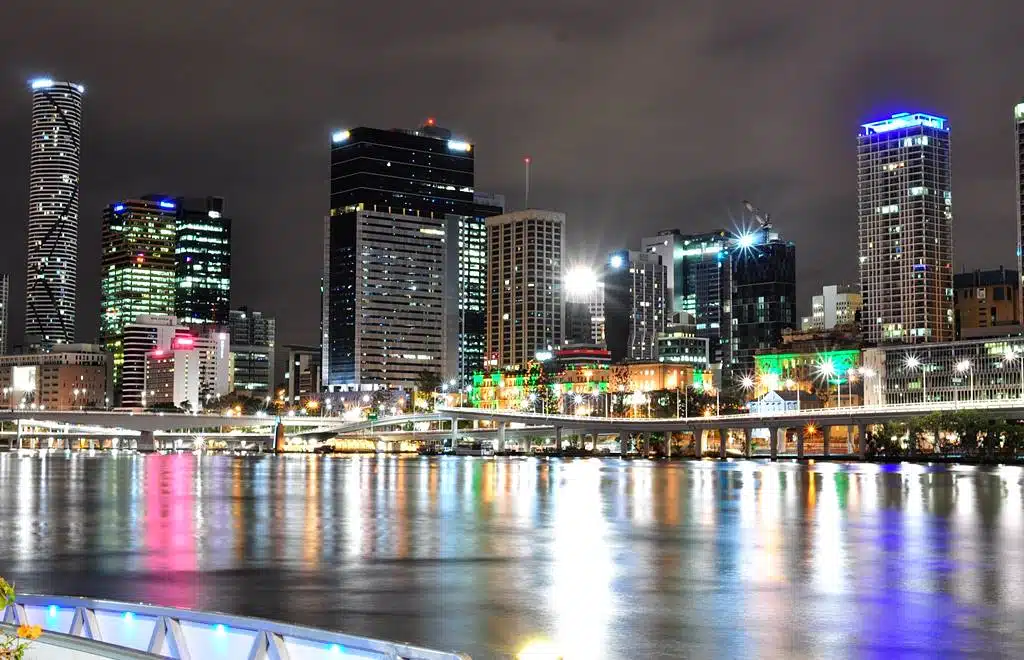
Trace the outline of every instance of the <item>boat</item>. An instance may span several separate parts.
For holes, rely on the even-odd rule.
[[[462,441],[457,444],[453,452],[456,456],[494,456],[493,444],[489,442],[474,441]]]
[[[379,658],[400,658],[408,660],[470,660],[469,655],[427,649],[404,643],[379,640],[263,619],[142,604],[64,596],[19,595],[13,604],[0,611],[0,634],[15,635],[19,625],[39,625],[43,631],[40,637],[30,642],[28,657],[37,660],[72,657],[102,659],[215,658],[319,658],[330,659],[342,657]]]

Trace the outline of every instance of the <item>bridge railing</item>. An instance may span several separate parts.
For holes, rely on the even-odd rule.
[[[273,621],[225,614],[129,603],[64,596],[24,595],[3,611],[0,620],[11,625],[29,624],[41,626],[45,631],[100,642],[133,651],[177,658],[276,658],[283,660],[290,658],[330,659],[352,657],[386,660],[470,660],[468,655],[427,649],[406,644],[379,640]],[[141,657],[137,655],[94,655],[99,658]],[[39,641],[46,643],[49,638],[45,633]],[[65,657],[58,654],[41,657]]]

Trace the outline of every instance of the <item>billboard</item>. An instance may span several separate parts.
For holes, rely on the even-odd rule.
[[[12,369],[12,377],[11,379],[13,390],[17,392],[22,392],[35,391],[37,379],[37,366],[14,366]]]

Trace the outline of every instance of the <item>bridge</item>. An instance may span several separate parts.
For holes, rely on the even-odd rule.
[[[247,416],[195,413],[136,413],[109,411],[74,411],[0,410],[0,422],[16,422],[19,430],[13,434],[11,445],[21,437],[23,426],[53,429],[57,434],[82,437],[93,433],[126,438],[142,451],[166,448],[165,439],[190,434],[262,443],[281,451],[287,437],[322,435],[339,436],[425,423],[434,424],[434,430],[392,431],[395,435],[442,436],[458,440],[460,434],[496,438],[496,447],[501,453],[510,437],[524,439],[527,453],[534,437],[552,438],[556,453],[561,453],[566,435],[590,436],[595,451],[602,436],[617,436],[621,456],[629,453],[633,438],[650,438],[651,434],[680,434],[692,436],[693,456],[704,456],[713,444],[721,458],[728,457],[731,442],[734,455],[752,456],[755,433],[766,437],[771,458],[786,452],[787,442],[794,441],[796,457],[805,458],[805,440],[812,429],[822,434],[824,455],[865,456],[865,430],[872,425],[905,420],[937,412],[951,412],[969,408],[987,419],[1024,419],[1024,398],[965,402],[934,402],[910,404],[827,408],[763,414],[746,414],[671,418],[601,417],[535,413],[510,410],[451,407],[439,407],[435,412],[397,415],[371,420],[349,421],[340,417],[251,415]],[[838,429],[843,430],[847,452],[831,452],[831,440]],[[461,429],[459,421],[473,421],[474,429]],[[666,455],[671,455],[671,442],[665,442]]]

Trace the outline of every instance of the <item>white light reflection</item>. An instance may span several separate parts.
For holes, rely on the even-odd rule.
[[[552,490],[553,504],[552,585],[546,602],[550,604],[555,628],[555,645],[566,659],[604,657],[607,651],[606,633],[610,629],[613,610],[612,582],[616,574],[609,546],[608,525],[602,514],[601,481],[601,464],[593,461],[562,463],[557,469],[559,487]]]
[[[349,459],[345,469],[343,495],[344,501],[343,514],[346,542],[345,555],[351,558],[359,557],[362,553],[363,535],[363,508],[364,486],[361,482],[362,474],[361,466],[362,458],[357,456]]]
[[[821,476],[819,489],[815,492],[813,551],[813,582],[817,590],[827,594],[840,595],[848,592],[849,586],[845,568],[847,564],[847,547],[844,541],[846,534],[845,526],[846,514],[840,500],[838,489],[841,481],[846,490],[846,475],[840,472],[839,467],[832,463],[816,464],[814,471]],[[843,615],[837,611],[837,617]]]

